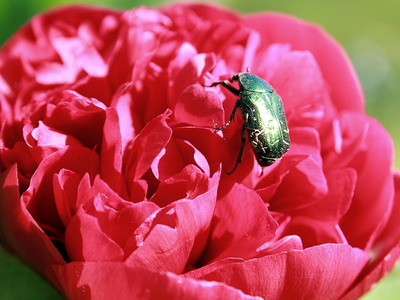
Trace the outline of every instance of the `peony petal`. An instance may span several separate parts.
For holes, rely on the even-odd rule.
[[[60,291],[68,299],[90,299],[90,291],[88,291],[87,286],[77,286],[83,269],[85,265],[85,262],[72,262],[65,264],[54,264],[47,270],[46,274],[49,279]]]
[[[31,133],[32,137],[36,140],[37,146],[46,147],[44,146],[53,147],[59,149],[71,144],[79,145],[80,143],[72,137],[68,136],[49,127],[44,124],[43,122],[39,121],[39,125],[37,128],[33,129]],[[33,146],[35,145],[30,145]]]
[[[358,277],[356,282],[352,286],[346,293],[343,298],[347,300],[358,298],[372,288],[377,282],[388,274],[394,267],[400,256],[400,227],[398,226],[399,222],[398,223],[400,212],[400,173],[396,172],[394,175],[394,183],[395,187],[394,206],[392,210],[390,218],[385,229],[378,238],[374,247],[370,250],[372,257],[371,263],[367,265],[362,274]]]
[[[238,22],[240,20],[238,16],[234,12],[221,8],[217,6],[213,6],[197,3],[182,4],[166,6],[163,11],[168,15],[172,15],[172,19],[176,21],[185,22],[193,26],[197,25],[196,21],[201,23],[205,19],[211,22],[218,22],[221,20],[225,20],[234,22]],[[178,24],[183,27],[190,30],[191,28],[184,24]],[[189,20],[194,22],[190,23],[188,22]]]
[[[59,252],[25,207],[25,203],[20,199],[20,195],[17,177],[17,167],[15,165],[4,172],[0,174],[0,241],[17,253],[22,259],[37,270],[42,271],[53,264],[62,264],[64,261]]]
[[[54,198],[58,213],[65,227],[68,225],[72,217],[76,210],[76,205],[77,193],[80,180],[81,179],[79,175],[67,169],[62,169],[58,174],[54,174],[53,178],[53,182]]]
[[[191,268],[201,254],[207,241],[209,228],[215,206],[216,196],[216,186],[205,193],[191,200],[183,200],[177,201],[159,211],[139,228],[136,233],[136,250],[127,258],[126,263],[132,266],[141,266],[151,270],[161,270],[170,271],[179,274],[183,272],[186,268]]]
[[[188,123],[191,125],[210,128],[215,124],[222,124],[224,121],[224,112],[222,108],[221,102],[216,93],[204,91],[204,88],[199,85],[190,85],[182,92],[177,100],[174,112],[177,122]]]
[[[2,75],[0,75],[0,101],[2,109],[3,110],[9,110],[10,108],[6,103],[4,97],[5,96],[10,96],[12,93],[12,91],[9,85]]]
[[[202,153],[191,144],[189,142],[185,142],[187,143],[194,148],[195,151],[194,156],[193,158],[197,166],[199,166],[203,172],[209,176],[211,176],[210,169],[207,159]]]
[[[129,83],[119,88],[113,98],[111,105],[113,107],[117,110],[119,124],[122,154],[124,153],[128,145],[134,138],[136,136],[134,126],[134,122],[133,117],[131,111],[132,99],[129,93],[128,93],[132,86],[132,83]]]
[[[194,55],[186,62],[187,58],[187,54],[185,50],[181,58],[179,51],[175,60],[170,63],[169,69],[171,86],[169,90],[169,101],[170,107],[174,108],[177,102],[181,97],[181,94],[190,86],[198,83],[201,78],[203,78],[205,73],[210,71],[215,63],[215,56],[212,54],[205,54],[203,53]],[[204,93],[204,89],[196,85],[197,90],[194,91],[198,93],[200,92]],[[216,100],[211,98],[211,105],[215,106]],[[184,97],[181,101],[190,100],[186,94],[187,100]],[[200,103],[206,104],[202,98]],[[192,105],[196,102],[192,100]],[[209,99],[212,95],[208,95]],[[201,108],[201,105],[196,107]],[[185,104],[186,110],[188,108]],[[203,106],[202,110],[204,110]]]
[[[135,88],[133,89],[131,94],[132,100],[132,106],[130,107],[131,113],[135,122],[135,130],[138,132],[149,122],[161,114],[170,109],[167,103],[169,99],[168,94],[168,87],[169,85],[167,73],[158,65],[151,61],[147,54],[136,61],[132,73],[134,78],[129,80],[134,83]],[[136,41],[138,44],[143,45],[141,41]]]
[[[328,186],[323,169],[322,160],[320,153],[320,148],[319,135],[315,129],[307,128],[294,128],[291,132],[292,147],[282,160],[279,166],[272,170],[270,176],[275,177],[276,182],[280,182],[279,186],[274,186],[276,189],[274,197],[269,201],[271,210],[290,213],[303,208],[309,206],[325,197],[328,192]],[[268,186],[263,192],[263,196],[271,195]],[[264,182],[268,183],[269,176],[265,176]]]
[[[315,128],[305,127],[295,127],[290,130],[291,145],[290,152],[286,155],[301,156],[299,155],[307,156],[311,156],[317,163],[321,165],[323,164],[323,160],[321,156],[321,145],[319,132]],[[287,157],[285,155],[283,159]]]
[[[246,261],[218,262],[186,274],[186,276],[198,279],[223,282],[248,294],[262,297],[266,299],[297,299],[300,294],[302,299],[337,299],[349,286],[358,275],[368,260],[368,255],[359,249],[344,245],[328,244],[306,249],[302,251],[292,251],[280,253]]]
[[[96,177],[92,186],[91,186],[87,176],[85,176],[80,183],[76,199],[76,209],[83,207],[86,213],[97,219],[97,222],[102,232],[115,242],[122,248],[124,248],[128,238],[133,236],[135,231],[149,215],[160,208],[155,203],[146,201],[135,203],[129,202],[122,199],[98,176]]]
[[[117,111],[112,108],[106,109],[106,117],[103,130],[103,134],[101,154],[101,168],[100,173],[103,180],[107,182],[112,189],[123,197],[127,198],[127,193],[122,172],[122,154],[121,134],[119,126],[119,120]]]
[[[37,164],[35,160],[34,160],[30,151],[32,149],[24,142],[19,142],[15,143],[12,149],[7,149],[0,146],[0,155],[1,157],[0,162],[0,166],[4,166],[4,170],[10,167],[17,162],[18,168],[18,172],[26,178],[30,178],[37,168]],[[20,181],[21,187],[24,187],[23,183]],[[27,188],[23,188],[24,191]]]
[[[282,210],[289,211],[310,205],[310,204],[319,200],[327,194],[327,183],[321,166],[310,156],[299,162],[287,175],[286,175],[278,189],[274,199],[270,203],[274,210]],[[284,200],[290,200],[289,203]]]
[[[135,138],[127,164],[126,168],[127,172],[127,185],[130,181],[134,181],[140,178],[149,168],[156,157],[162,150],[171,138],[172,131],[166,121],[170,114],[170,111],[168,111],[154,119],[146,125],[136,138]]]
[[[77,73],[76,75],[76,70],[72,69],[70,66],[66,66],[58,63],[49,62],[44,64],[37,70],[35,78],[37,82],[44,85],[65,84],[69,84],[73,83],[76,79]]]
[[[27,140],[27,144],[32,147],[31,151],[32,155],[38,164],[45,158],[58,150],[64,148],[68,145],[81,145],[81,143],[73,137],[65,134],[49,127],[45,125],[42,121],[39,121],[39,126],[31,130],[30,135],[25,137]],[[25,125],[24,130],[26,129],[27,125]],[[30,139],[33,142],[29,143]]]
[[[152,165],[152,170],[158,180],[162,181],[172,176],[177,174],[182,171],[185,166],[190,164],[194,164],[193,155],[194,157],[194,148],[183,140],[171,139],[165,147],[165,151],[160,152],[159,156],[155,159]]]
[[[65,245],[68,256],[72,261],[121,261],[124,255],[123,250],[114,241],[104,234],[103,230],[100,227],[96,218],[88,214],[81,208],[80,208],[72,219],[65,231]]]
[[[171,139],[166,146],[164,151],[160,152],[160,153],[153,162],[152,166],[152,170],[157,179],[163,181],[168,178],[179,173],[187,166],[191,164],[196,165],[203,170],[206,174],[210,176],[210,167],[204,155],[186,140],[176,139]]]
[[[285,177],[303,161],[307,159],[309,160],[309,164],[315,166],[315,168],[322,168],[322,160],[320,152],[320,145],[319,134],[314,128],[304,127],[297,128],[296,127],[291,129],[290,133],[291,139],[291,147],[288,153],[277,163],[267,168],[264,168],[265,175],[261,177],[257,177],[252,180],[252,185],[256,184],[257,191],[262,197],[265,202],[274,201],[273,198],[278,189]],[[310,183],[315,186],[309,188],[314,191],[316,186],[315,183],[319,182],[319,189],[325,185],[322,178],[316,178],[315,182]],[[295,208],[294,203],[287,205]],[[293,197],[289,197],[289,201]],[[301,205],[305,203],[297,203]],[[296,187],[301,186],[296,184]],[[285,192],[290,193],[290,190]],[[286,202],[284,199],[282,203]]]
[[[324,78],[330,85],[330,91],[332,100],[340,111],[347,109],[360,112],[364,111],[364,98],[359,80],[352,66],[348,57],[338,43],[334,40],[320,28],[292,17],[281,14],[273,13],[262,13],[247,17],[242,21],[245,25],[260,32],[265,38],[263,43],[279,43],[292,45],[294,50],[307,50],[312,53],[321,69]]]
[[[93,174],[97,173],[98,167],[98,156],[92,151],[80,146],[69,146],[52,154],[42,161],[31,179],[29,189],[22,194],[22,198],[28,210],[39,224],[49,226],[59,233],[63,232],[63,228],[61,220],[57,212],[57,208],[52,194],[48,192],[53,190],[53,176],[62,169],[67,168],[81,176],[85,173]]]
[[[348,168],[334,170],[327,172],[327,178],[329,191],[327,197],[315,204],[315,206],[307,208],[301,212],[301,214],[307,216],[327,222],[338,224],[351,205],[354,194],[355,187],[357,179],[357,174],[354,169]]]
[[[346,169],[341,169],[329,172],[327,175],[329,186],[329,191],[326,197],[323,198],[313,204],[298,211],[292,217],[289,224],[285,228],[284,235],[298,235],[302,240],[305,247],[309,247],[325,243],[343,243],[347,244],[347,239],[338,225],[344,215],[348,210],[351,204],[354,193],[357,176],[353,169],[348,168]]]
[[[283,100],[285,110],[287,114],[296,114],[299,110],[312,105],[316,105],[320,104],[324,108],[323,113],[325,119],[330,119],[335,111],[329,98],[327,87],[318,65],[311,53],[307,51],[292,51],[283,55],[278,62],[275,62],[276,66],[274,71],[271,75],[269,81]]]
[[[200,169],[193,165],[186,165],[181,172],[161,182],[153,196],[151,197],[150,201],[156,203],[158,206],[163,207],[168,205],[177,200],[184,199],[184,198],[193,199],[209,190],[215,183],[213,181],[216,179],[210,180],[209,176],[203,173]]]
[[[179,127],[174,129],[174,137],[178,139],[185,140],[189,141],[192,146],[198,151],[207,159],[207,163],[210,169],[210,175],[213,176],[215,172],[219,172],[220,168],[221,161],[230,158],[232,155],[223,139],[218,135],[214,132],[208,129],[201,128],[195,127]]]
[[[70,37],[54,36],[50,35],[51,42],[53,47],[60,57],[64,64],[66,68],[74,71],[75,75],[73,79],[74,80],[81,69],[85,70],[90,76],[99,77],[103,77],[108,73],[108,68],[101,56],[96,49],[92,45],[88,45],[87,42],[83,41],[78,38],[74,37]]]
[[[88,47],[86,47],[81,53],[77,54],[78,60],[79,63],[82,68],[82,69],[86,71],[88,75],[95,77],[104,77],[107,75],[108,71],[108,66],[105,62],[102,57],[97,50],[92,46]]]
[[[221,182],[219,189],[219,194],[216,209],[214,214],[212,231],[205,254],[203,254],[202,265],[228,257],[251,258],[256,255],[257,248],[270,240],[274,237],[277,224],[268,211],[264,203],[257,193],[241,185],[228,182]]]
[[[257,256],[258,257],[285,252],[296,250],[303,250],[303,245],[302,241],[298,236],[294,235],[289,235],[277,240],[272,240],[260,246],[257,250],[258,253]]]
[[[89,262],[85,263],[73,263],[66,265],[54,266],[54,272],[59,282],[63,284],[62,289],[67,297],[71,299],[117,299],[126,300],[130,299],[153,300],[160,299],[183,300],[189,299],[194,300],[212,299],[219,300],[229,299],[232,300],[263,300],[258,297],[253,297],[245,294],[241,291],[218,282],[205,281],[182,277],[169,272],[158,272],[139,267],[132,267],[123,263],[115,262],[95,263],[97,262]]]
[[[95,99],[89,99],[75,92],[69,90],[58,93],[54,93],[46,107],[46,116],[43,121],[47,126],[72,136],[78,140],[84,145],[90,149],[101,146],[100,144],[105,117],[105,105]]]
[[[338,155],[336,159],[330,163],[336,162],[336,167],[341,166],[341,156],[346,156],[347,148],[356,145],[358,151],[356,151],[354,157],[347,165],[353,168],[357,171],[357,184],[352,204],[348,212],[342,219],[341,226],[350,244],[363,248],[368,249],[373,245],[374,241],[384,228],[392,210],[394,189],[393,184],[393,179],[391,171],[393,158],[393,145],[390,137],[386,131],[377,121],[363,115],[352,113],[342,114],[341,122],[344,133],[353,132],[349,142],[344,141],[342,155]],[[373,173],[374,180],[370,180]],[[354,123],[359,124],[354,127]]]
[[[338,225],[334,223],[326,222],[323,220],[314,219],[307,217],[301,216],[295,216],[291,218],[290,224],[287,225],[283,234],[286,235],[295,235],[301,238],[302,245],[306,248],[323,244],[331,243],[334,244],[348,244],[346,239],[343,233]]]

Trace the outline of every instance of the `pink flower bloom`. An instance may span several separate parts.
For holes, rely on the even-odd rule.
[[[268,13],[244,16],[211,6],[177,4],[158,9],[140,8],[124,12],[76,6],[53,11],[36,17],[9,40],[0,51],[0,235],[2,244],[47,278],[66,296],[72,299],[295,299],[356,299],[390,271],[400,254],[400,227],[397,220],[400,210],[400,174],[392,171],[393,147],[390,137],[379,123],[365,114],[363,95],[357,78],[343,50],[322,29],[287,16]],[[242,162],[231,176],[225,174],[234,165],[240,144],[240,118],[220,133],[214,133],[213,124],[223,125],[230,116],[236,97],[220,87],[208,87],[211,83],[245,71],[247,67],[271,84],[283,100],[290,130],[291,146],[289,152],[275,165],[261,170],[247,143]]]

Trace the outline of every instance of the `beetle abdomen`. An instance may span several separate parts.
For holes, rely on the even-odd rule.
[[[267,166],[271,165],[281,158],[288,150],[288,145],[285,140],[277,138],[274,136],[269,136],[268,133],[265,133],[257,129],[256,130],[248,129],[248,137],[253,151],[255,155],[256,159],[261,166]],[[274,139],[274,142],[268,142]]]

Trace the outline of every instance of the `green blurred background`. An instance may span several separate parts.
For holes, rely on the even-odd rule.
[[[260,0],[219,0],[219,4],[245,13],[249,13],[268,10],[277,11],[291,14],[308,21],[319,24],[344,46],[352,61],[361,80],[366,97],[366,108],[368,114],[378,119],[393,137],[397,158],[395,164],[396,168],[400,169],[400,116],[400,86],[399,82],[400,72],[400,0],[351,0],[315,0],[309,1],[303,0],[284,1]],[[152,0],[148,1],[128,0],[88,0],[82,1],[60,0],[0,0],[0,44],[4,43],[19,27],[30,19],[35,14],[55,6],[71,3],[84,3],[112,7],[122,9],[128,9],[142,5],[150,6],[163,4],[168,1]],[[53,287],[16,259],[0,249],[0,299],[63,299]],[[378,299],[383,300],[388,299],[393,300],[400,299],[400,264],[397,268],[368,294],[361,299],[366,300]]]

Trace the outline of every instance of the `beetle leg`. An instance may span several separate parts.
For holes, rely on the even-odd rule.
[[[234,167],[230,172],[226,173],[228,175],[232,174],[234,172],[241,161],[244,150],[245,143],[246,141],[246,137],[245,130],[247,125],[247,121],[248,115],[246,115],[246,119],[242,126],[241,135],[241,144],[239,153],[237,157],[235,166]]]
[[[233,94],[238,95],[240,94],[240,90],[237,89],[231,85],[230,84],[228,80],[224,80],[226,81],[221,81],[212,83],[210,87],[214,87],[218,85],[222,85],[223,86],[233,93]],[[230,81],[232,81],[231,79]]]
[[[229,121],[224,125],[220,127],[214,128],[215,131],[218,131],[223,129],[227,127],[231,122],[234,119],[235,113],[238,107],[240,107],[241,103],[240,99],[239,101],[238,99],[235,103],[234,107],[231,114]]]
[[[248,120],[254,120],[254,110],[247,105],[245,103],[241,102],[243,112],[244,111],[246,111],[246,121],[245,119],[246,124],[248,124]],[[257,128],[247,127],[246,128],[254,131]]]

